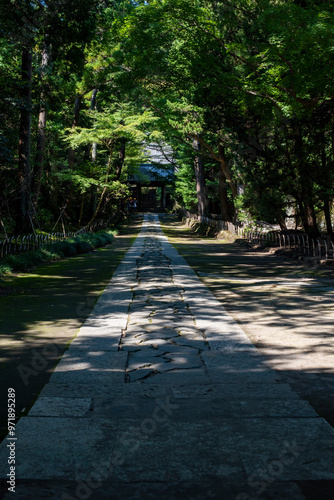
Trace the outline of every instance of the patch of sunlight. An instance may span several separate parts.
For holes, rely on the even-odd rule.
[[[326,291],[330,292],[334,291],[333,281],[324,284],[323,279],[319,284],[319,281],[311,278],[304,278],[300,280],[297,280],[293,278],[289,279],[285,278],[280,278],[278,277],[274,279],[269,277],[267,278],[263,277],[259,278],[238,278],[230,279],[229,277],[225,277],[220,273],[210,273],[198,272],[197,274],[202,277],[209,279],[216,280],[233,284],[256,284],[265,286],[270,285],[275,285],[279,287],[307,287],[312,289],[316,289],[322,291]]]
[[[55,279],[69,279],[73,278],[71,276],[59,275],[55,275],[49,274],[45,275],[39,274],[34,274],[28,273],[30,274],[22,274],[19,276],[26,278],[36,278]]]

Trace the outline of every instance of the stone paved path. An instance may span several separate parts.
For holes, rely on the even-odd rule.
[[[79,332],[27,416],[21,418],[16,427],[16,498],[23,499],[163,499],[214,499],[225,500],[271,499],[304,500],[308,497],[303,486],[305,481],[334,481],[334,431],[312,408],[281,381],[278,374],[265,364],[264,358],[163,235],[156,215],[146,215],[141,232],[105,290],[91,315]],[[0,446],[0,477],[6,480],[10,440],[6,438]],[[5,498],[14,498],[8,492]]]

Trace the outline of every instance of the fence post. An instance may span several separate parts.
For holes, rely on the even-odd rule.
[[[294,249],[296,249],[296,240],[295,235],[292,235],[293,241]]]
[[[316,253],[315,248],[315,243],[313,239],[312,240],[312,249],[313,257],[317,256],[314,254]]]
[[[289,245],[289,249],[291,249],[291,240],[289,235],[286,235],[287,243]]]

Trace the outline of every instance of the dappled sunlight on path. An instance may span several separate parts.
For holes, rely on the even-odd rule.
[[[48,492],[48,498],[80,499],[84,490],[86,499],[148,499],[170,500],[214,498],[221,499],[279,498],[305,500],[303,481],[334,481],[334,430],[306,401],[301,400],[250,340],[242,329],[198,277],[163,234],[156,215],[146,215],[141,232],[115,273],[27,416],[21,418],[16,427],[17,444],[20,448],[16,466],[18,499],[34,499],[38,488]],[[1,477],[6,478],[6,439],[0,447]],[[50,444],[50,436],[57,437]]]

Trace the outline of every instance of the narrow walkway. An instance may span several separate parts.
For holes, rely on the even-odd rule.
[[[261,354],[163,235],[156,215],[146,215],[140,233],[100,298],[92,314],[81,329],[27,416],[21,418],[16,427],[16,495],[17,499],[86,499],[139,500],[208,499],[231,500],[266,499],[305,500],[304,481],[334,480],[334,431],[325,420],[319,417],[307,402],[303,401],[265,364]],[[0,477],[6,479],[9,472],[9,437],[0,445]],[[10,491],[4,498],[12,498]]]

